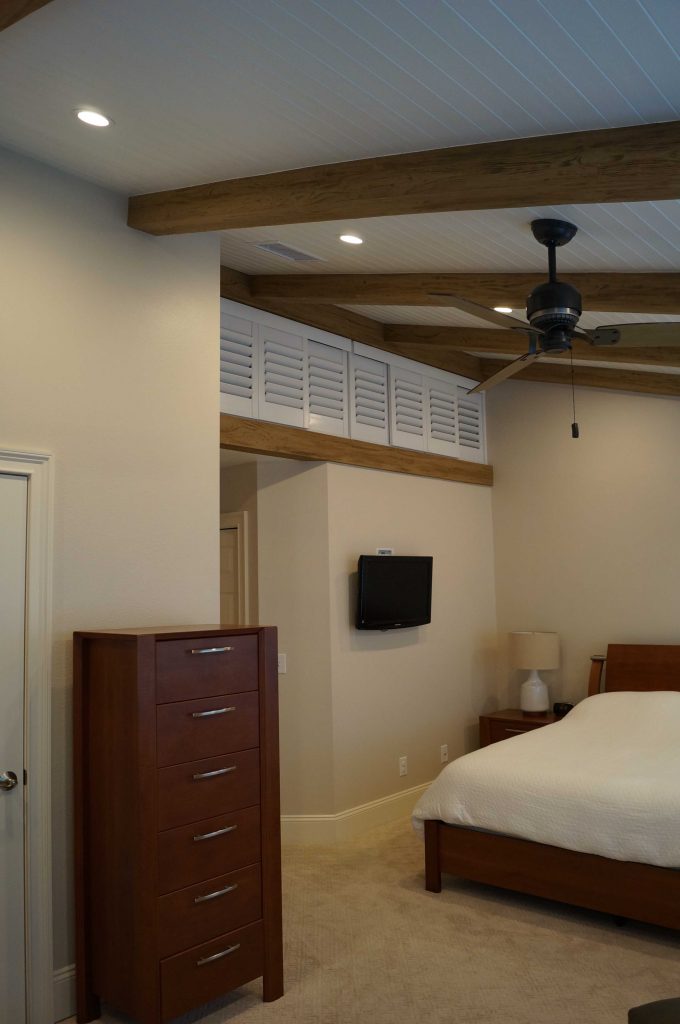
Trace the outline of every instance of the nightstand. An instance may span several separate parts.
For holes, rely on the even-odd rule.
[[[507,709],[479,716],[480,743],[481,747],[554,723],[560,719],[551,712],[527,713],[517,709]]]

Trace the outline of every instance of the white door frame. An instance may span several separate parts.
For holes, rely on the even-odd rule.
[[[25,655],[25,749],[28,784],[24,791],[26,802],[26,951],[27,978],[27,1024],[53,1024],[52,876],[51,813],[51,680],[50,676],[52,563],[52,518],[53,502],[52,459],[50,455],[0,449],[0,473],[10,473],[28,478],[28,490]]]
[[[246,511],[232,513],[220,513],[220,529],[237,529],[237,572],[239,583],[239,599],[238,618],[239,623],[245,625],[249,624],[250,597],[249,592],[249,549],[248,526],[248,515]]]

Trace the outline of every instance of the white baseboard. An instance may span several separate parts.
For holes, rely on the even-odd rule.
[[[402,818],[408,818],[419,796],[431,784],[427,782],[346,810],[336,814],[314,815],[283,815],[281,819],[282,827],[282,839],[284,843],[301,844],[331,844],[356,837],[376,826],[389,823]]]
[[[76,1011],[75,976],[75,965],[70,965],[54,971],[53,980],[54,1002],[54,1021],[62,1021],[73,1016]]]

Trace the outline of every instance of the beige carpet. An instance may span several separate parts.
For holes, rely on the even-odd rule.
[[[262,1004],[257,982],[181,1021],[220,1024],[237,1019],[242,1024],[502,1024],[625,1024],[628,1006],[680,994],[680,935],[633,923],[619,929],[609,917],[447,878],[441,895],[423,891],[422,845],[405,823],[377,829],[359,841],[330,848],[298,847],[284,851],[284,917],[286,956],[286,995],[276,1003]],[[125,1019],[107,1014],[104,1021],[117,1024]]]

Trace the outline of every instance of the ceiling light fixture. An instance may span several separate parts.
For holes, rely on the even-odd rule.
[[[92,109],[79,109],[75,112],[78,119],[88,125],[98,127],[107,127],[112,123],[110,119],[100,112]]]
[[[341,241],[348,244],[357,245],[363,244],[363,240],[360,236],[352,234],[344,234],[339,236]]]
[[[501,306],[497,306],[499,307],[494,307],[494,310],[499,313],[507,314],[511,314],[513,311],[511,307]]]

